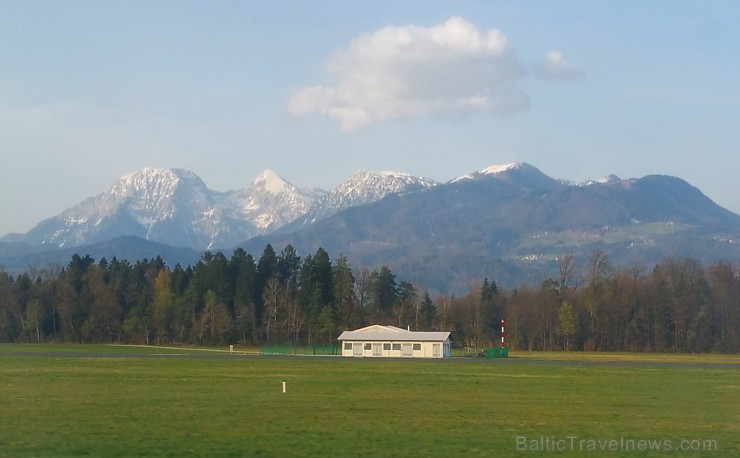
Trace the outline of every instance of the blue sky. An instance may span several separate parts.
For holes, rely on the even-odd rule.
[[[528,162],[553,177],[581,181],[615,174],[627,179],[656,173],[680,176],[728,209],[740,213],[738,178],[740,170],[740,2],[733,1],[470,1],[146,1],[0,1],[0,234],[28,231],[35,224],[109,188],[117,178],[145,167],[180,167],[196,172],[210,188],[222,191],[246,187],[263,169],[272,169],[294,185],[332,188],[359,169],[400,171],[444,181],[491,165],[519,161]]]

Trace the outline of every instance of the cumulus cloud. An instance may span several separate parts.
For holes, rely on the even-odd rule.
[[[372,33],[360,35],[328,59],[327,70],[332,84],[306,87],[299,90],[289,99],[288,108],[293,115],[321,114],[337,120],[343,130],[350,131],[361,128],[372,121],[445,112],[481,112],[504,116],[516,114],[528,107],[528,97],[516,86],[526,75],[526,69],[520,62],[505,36],[498,30],[481,31],[474,25],[460,17],[453,17],[442,24],[430,27],[406,26],[401,27],[391,26]]]
[[[550,80],[574,80],[583,76],[584,72],[580,68],[576,67],[569,63],[561,52],[553,51],[547,54],[541,61],[534,66],[534,71],[536,75],[542,78]]]

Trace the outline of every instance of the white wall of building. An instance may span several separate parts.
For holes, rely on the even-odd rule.
[[[401,358],[405,357],[412,358],[442,358],[450,356],[450,345],[449,340],[443,341],[415,342],[373,341],[369,342],[365,341],[352,341],[348,340],[341,343],[342,351],[342,356],[351,357],[380,357]]]

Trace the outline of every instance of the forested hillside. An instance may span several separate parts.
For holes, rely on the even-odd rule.
[[[462,296],[432,296],[420,287],[396,277],[388,267],[354,272],[343,255],[333,260],[323,247],[302,259],[290,245],[278,253],[268,244],[257,259],[242,249],[236,249],[229,259],[222,252],[206,253],[194,267],[167,266],[161,258],[141,260],[135,263],[74,255],[67,266],[35,270],[14,276],[0,269],[0,342],[55,342],[229,345],[333,343],[341,331],[377,323],[423,330],[453,330],[454,345],[480,348],[498,343],[501,319],[507,319],[507,338],[512,349],[687,352],[737,352],[740,348],[740,273],[735,265],[720,263],[704,267],[692,258],[667,259],[654,266],[615,267],[604,252],[597,250],[587,259],[578,259],[572,253],[559,257],[557,271],[537,285],[524,285],[510,290],[497,287],[495,280],[483,279]]]

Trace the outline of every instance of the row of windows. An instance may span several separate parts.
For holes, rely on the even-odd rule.
[[[401,343],[383,343],[383,350],[394,350],[401,351]],[[344,342],[344,350],[352,350],[352,342]],[[421,351],[421,343],[413,343],[413,351]],[[364,350],[372,350],[372,343],[364,343]]]

